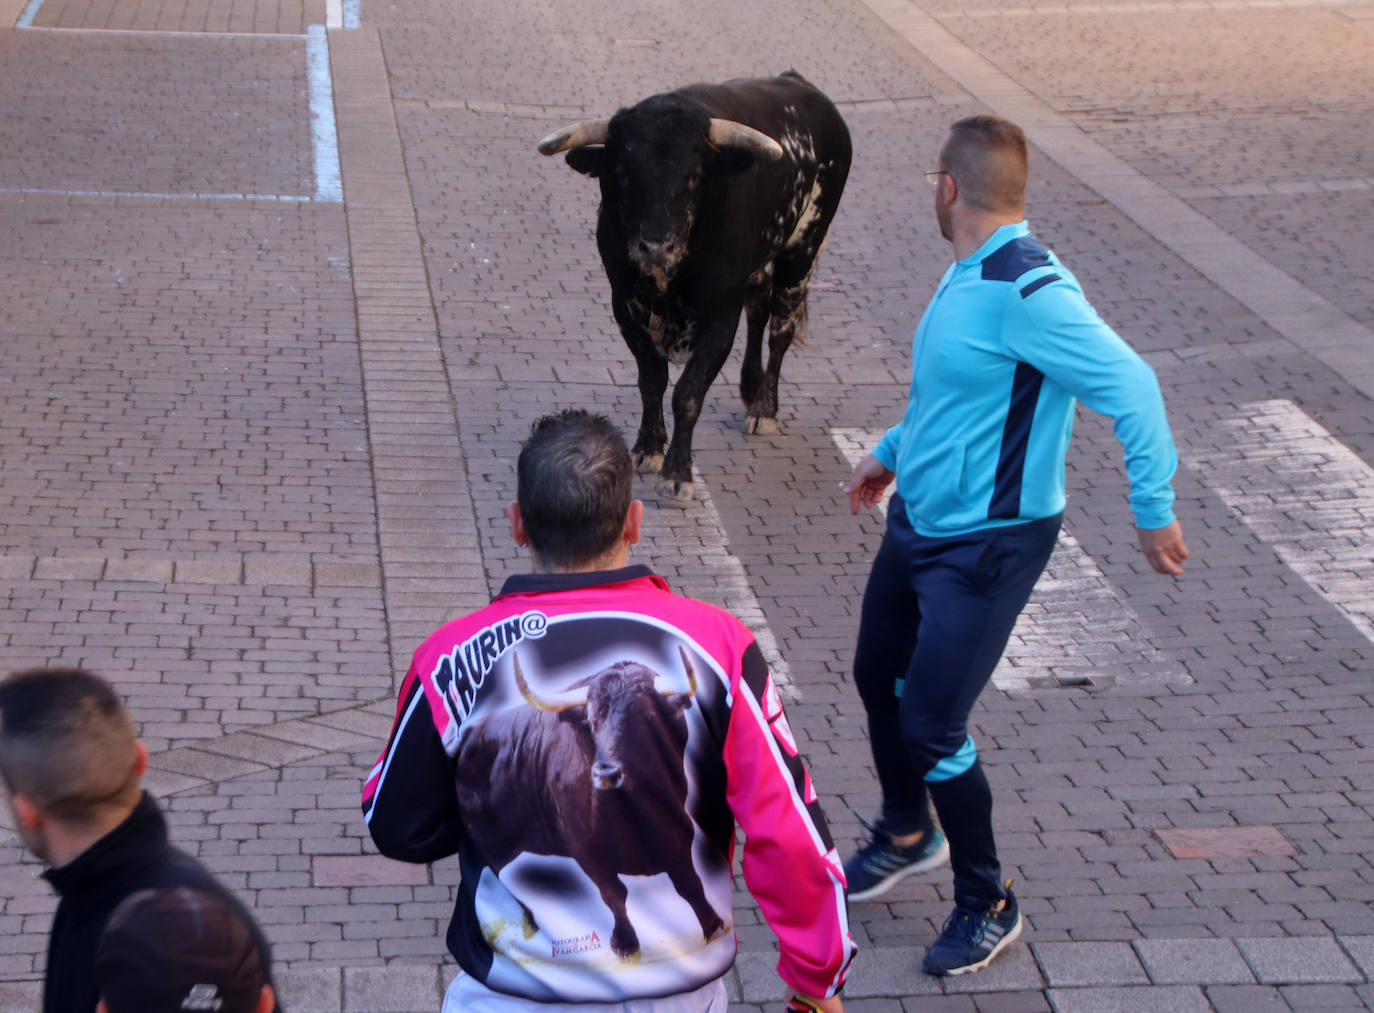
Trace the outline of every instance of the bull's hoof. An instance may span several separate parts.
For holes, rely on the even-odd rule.
[[[653,453],[635,452],[633,456],[635,469],[639,474],[658,474],[663,465],[664,457],[663,453]]]
[[[614,953],[623,960],[637,960],[641,945],[633,928],[627,925],[622,927],[618,926],[613,930],[611,941],[611,947]]]
[[[672,480],[665,478],[661,478],[656,487],[659,498],[665,504],[685,507],[694,501],[694,484],[691,480],[686,481]]]
[[[776,435],[781,431],[776,417],[768,417],[749,415],[746,419],[745,429],[748,434],[755,435]]]
[[[728,928],[724,922],[716,915],[708,924],[703,926],[703,934],[705,942],[710,942],[719,937],[725,934]]]

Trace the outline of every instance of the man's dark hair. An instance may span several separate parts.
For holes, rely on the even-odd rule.
[[[593,562],[613,548],[622,535],[632,497],[633,465],[622,434],[606,417],[571,408],[535,421],[518,457],[518,504],[530,545],[541,563],[558,568],[578,567]]]
[[[952,125],[941,152],[942,168],[949,172],[964,199],[982,210],[999,213],[1017,213],[1024,210],[1028,168],[1027,143],[1023,130],[1010,120],[994,115],[978,115],[960,119]]]
[[[45,812],[62,821],[78,825],[94,824],[110,809],[134,807],[139,797],[136,739],[132,723],[118,695],[106,680],[82,668],[17,671],[0,682],[0,771],[11,794],[21,794]]]

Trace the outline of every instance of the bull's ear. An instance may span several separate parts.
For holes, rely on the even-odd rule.
[[[607,149],[603,146],[588,146],[570,149],[565,156],[567,164],[576,171],[593,178],[598,178],[610,169],[611,161]]]
[[[741,147],[728,147],[719,149],[708,148],[703,161],[703,169],[708,174],[716,176],[733,176],[744,172],[753,166],[755,160],[752,151]]]
[[[586,708],[583,704],[560,709],[557,713],[558,720],[561,722],[572,723],[585,723],[586,717]]]

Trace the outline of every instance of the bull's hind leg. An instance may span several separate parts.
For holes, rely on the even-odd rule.
[[[804,337],[807,317],[807,297],[810,263],[799,280],[791,280],[792,270],[784,255],[780,255],[774,267],[774,281],[770,300],[769,355],[754,397],[747,405],[746,431],[752,434],[770,435],[779,431],[777,416],[778,406],[777,391],[783,359],[795,338]]]
[[[745,306],[747,336],[740,381],[740,394],[747,412],[757,398],[763,375],[762,354],[762,342],[769,318],[772,283],[771,273],[765,268],[750,277]]]
[[[750,432],[767,433],[777,432],[777,392],[783,358],[794,340],[804,340],[807,326],[807,297],[811,277],[843,190],[849,167],[847,148],[844,155],[823,164],[818,170],[811,202],[803,211],[793,232],[773,262],[769,356],[757,397],[749,409],[747,427]]]

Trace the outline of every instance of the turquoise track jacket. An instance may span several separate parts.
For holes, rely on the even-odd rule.
[[[1025,221],[999,228],[973,255],[949,266],[921,320],[913,344],[913,374],[907,410],[901,422],[887,431],[873,454],[893,473],[915,530],[924,536],[943,537],[1043,518],[1061,512],[1065,505],[1065,464],[1076,400],[1113,419],[1115,434],[1124,447],[1131,505],[1138,527],[1155,530],[1174,521],[1172,480],[1178,459],[1167,424],[1161,391],[1153,370],[1094,311],[1073,274],[1032,235]]]

